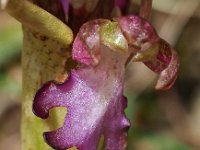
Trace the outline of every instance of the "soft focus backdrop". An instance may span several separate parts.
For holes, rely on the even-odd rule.
[[[171,90],[162,92],[153,90],[156,79],[156,75],[140,63],[132,63],[128,65],[126,73],[126,79],[125,94],[128,98],[129,104],[126,112],[132,124],[129,134],[128,150],[200,150],[200,0],[153,0],[153,9],[151,18],[151,22],[157,30],[159,35],[173,45],[180,55],[181,62],[181,66],[178,78],[174,86]],[[20,119],[21,81],[21,70],[20,59],[23,37],[21,30],[21,25],[14,19],[4,12],[0,11],[0,150],[20,150]],[[134,0],[129,9],[130,13],[137,13],[139,9],[139,0]]]

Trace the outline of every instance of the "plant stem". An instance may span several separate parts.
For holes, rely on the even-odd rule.
[[[50,80],[56,80],[62,82],[66,77],[67,73],[65,67],[66,61],[69,56],[69,52],[58,43],[55,41],[49,38],[31,31],[31,30],[23,26],[24,39],[23,43],[22,58],[23,80],[23,89],[22,112],[21,129],[22,145],[22,150],[27,150],[31,149],[36,150],[47,150],[51,149],[44,141],[42,134],[46,131],[54,130],[63,124],[58,120],[62,121],[66,114],[65,112],[60,114],[55,111],[48,121],[45,122],[35,116],[32,111],[32,105],[34,96],[37,90],[46,82]]]
[[[38,89],[46,82],[50,80],[56,80],[62,82],[66,77],[67,73],[65,69],[65,65],[68,57],[69,57],[69,52],[66,47],[64,47],[56,41],[40,34],[33,32],[28,28],[24,26],[23,29],[24,37],[22,55],[23,82],[23,92],[22,109],[21,132],[21,142],[22,150],[34,149],[35,150],[51,150],[51,148],[45,143],[42,135],[44,131],[54,130],[62,125],[59,120],[61,120],[65,117],[66,113],[59,114],[58,110],[53,112],[53,116],[51,116],[49,120],[45,122],[35,116],[32,111],[32,101],[35,94]]]

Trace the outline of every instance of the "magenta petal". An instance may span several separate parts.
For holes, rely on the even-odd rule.
[[[93,26],[97,25],[91,21],[87,26],[83,26],[78,34],[73,46],[73,57],[80,61],[79,62],[87,64],[76,70],[72,70],[68,80],[61,84],[50,82],[44,85],[36,94],[33,105],[33,110],[36,115],[42,118],[47,118],[49,110],[54,107],[66,107],[68,111],[64,121],[64,125],[60,128],[54,131],[44,133],[45,140],[50,146],[56,149],[63,150],[75,146],[80,150],[96,150],[99,143],[100,138],[104,136],[104,149],[117,150],[125,150],[127,139],[127,131],[130,125],[129,120],[125,117],[124,110],[127,104],[126,98],[123,95],[123,82],[125,69],[124,66],[128,56],[128,54],[115,52],[106,46],[98,44],[98,40],[83,38],[86,30],[91,29],[91,31]],[[93,54],[93,48],[98,49],[101,59],[99,59],[98,64],[94,67],[90,63],[91,58],[89,54]],[[87,44],[89,43],[93,43],[94,47]],[[86,34],[90,37],[89,30]],[[78,51],[84,56],[78,55]]]

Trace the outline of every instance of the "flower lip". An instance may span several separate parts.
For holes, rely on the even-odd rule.
[[[125,67],[126,61],[131,53],[128,48],[131,42],[137,45],[138,43],[140,48],[137,52],[146,57],[152,57],[148,61],[141,59],[147,67],[160,74],[158,82],[156,86],[157,89],[168,89],[174,83],[179,66],[179,62],[177,54],[169,45],[168,43],[158,37],[153,28],[144,19],[134,16],[130,16],[126,17],[121,17],[117,19],[117,22],[112,22],[108,20],[102,19],[88,22],[82,26],[73,44],[72,53],[72,57],[82,65],[75,70],[71,70],[69,79],[62,84],[58,84],[54,82],[46,83],[39,91],[34,98],[33,110],[35,114],[42,118],[48,117],[48,110],[54,107],[66,107],[68,111],[63,126],[57,130],[44,133],[44,138],[49,145],[54,148],[62,150],[75,146],[79,149],[87,150],[89,146],[90,150],[96,150],[101,136],[103,135],[105,140],[104,149],[119,150],[124,150],[126,144],[127,136],[126,132],[130,126],[129,120],[125,117],[124,110],[127,105],[127,101],[123,94],[123,90]],[[115,38],[121,36],[122,41],[118,43]],[[121,54],[121,48],[126,50]],[[146,54],[149,49],[149,55],[145,56]]]

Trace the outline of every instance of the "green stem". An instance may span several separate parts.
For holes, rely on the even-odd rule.
[[[49,131],[54,130],[62,126],[63,118],[65,117],[66,113],[59,108],[54,111],[53,114],[51,112],[49,120],[44,121],[35,116],[32,111],[32,105],[34,96],[37,90],[46,82],[50,80],[56,80],[62,82],[67,76],[67,72],[65,68],[66,62],[70,54],[68,50],[63,48],[59,43],[52,39],[48,38],[44,38],[44,36],[37,33],[31,31],[29,28],[23,27],[24,38],[23,42],[22,59],[23,81],[22,106],[21,134],[22,141],[21,142],[21,146],[22,146],[21,150],[51,150],[51,148],[45,143],[42,135],[44,131]]]

